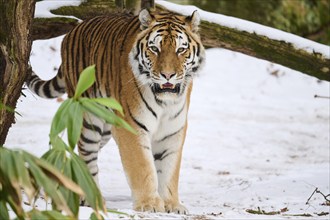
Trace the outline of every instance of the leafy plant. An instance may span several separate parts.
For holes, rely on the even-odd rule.
[[[80,198],[83,196],[94,211],[90,218],[104,219],[99,212],[107,213],[101,193],[93,179],[85,163],[73,151],[80,137],[83,121],[83,115],[87,113],[93,114],[111,124],[122,127],[134,133],[133,128],[121,118],[114,113],[116,111],[123,115],[123,111],[120,105],[115,99],[109,98],[95,98],[91,99],[82,97],[83,93],[95,83],[95,66],[89,66],[81,73],[74,96],[63,102],[56,113],[53,119],[50,132],[51,149],[44,154],[41,159],[21,150],[10,150],[0,146],[0,219],[9,219],[8,209],[7,204],[11,207],[19,219],[31,218],[32,219],[77,219],[78,217]],[[44,211],[40,211],[34,208],[28,212],[24,212],[22,205],[22,189],[31,204],[36,201],[42,188],[44,191],[45,195],[51,199],[53,210]],[[69,143],[67,145],[59,136],[66,128]],[[64,211],[67,216],[63,215],[60,211]]]
[[[52,201],[54,205],[65,212],[70,216],[74,216],[71,210],[68,206],[64,196],[61,192],[57,190],[58,186],[64,187],[77,194],[83,197],[84,193],[81,188],[70,179],[66,177],[48,163],[22,150],[10,150],[0,146],[0,219],[9,219],[8,209],[6,203],[11,207],[19,219],[24,219],[31,216],[27,213],[25,213],[22,207],[22,189],[31,204],[38,199],[37,198],[40,190],[42,188]],[[59,211],[56,215],[62,215]]]
[[[86,68],[81,74],[79,80],[77,84],[76,90],[73,98],[68,99],[62,103],[55,115],[53,119],[50,133],[50,137],[51,143],[56,143],[55,139],[56,139],[59,134],[67,128],[69,146],[73,149],[79,139],[82,127],[83,121],[83,114],[87,112],[91,113],[104,120],[108,123],[117,126],[122,127],[134,133],[136,133],[131,126],[121,118],[116,115],[113,111],[109,110],[109,108],[113,109],[117,111],[123,116],[123,111],[121,106],[115,99],[111,98],[85,98],[81,96],[88,88],[92,86],[95,81],[95,65]]]
[[[102,195],[92,177],[85,163],[72,151],[67,149],[71,149],[66,145],[66,149],[57,149],[56,144],[55,147],[41,157],[54,166],[64,174],[64,175],[72,180],[78,185],[79,185],[84,193],[84,197],[90,206],[96,213],[99,219],[101,218],[100,211],[105,213],[106,211],[103,201]],[[78,216],[80,200],[80,195],[65,187],[59,186],[57,191],[61,192],[74,216],[76,217]],[[65,144],[64,142],[61,144]],[[61,141],[61,139],[58,140]]]

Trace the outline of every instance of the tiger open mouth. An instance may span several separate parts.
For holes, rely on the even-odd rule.
[[[180,84],[175,84],[175,85],[168,82],[164,84],[154,84],[153,87],[153,91],[156,93],[163,93],[167,92],[172,93],[179,93],[180,91]]]

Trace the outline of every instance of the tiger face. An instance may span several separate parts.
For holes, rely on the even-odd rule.
[[[191,82],[193,77],[204,63],[204,49],[197,33],[199,22],[199,14],[195,11],[192,15],[188,17],[169,14],[152,15],[146,10],[142,10],[139,16],[142,31],[138,36],[137,40],[130,54],[130,61],[134,75],[140,85],[146,85],[150,87],[155,95],[160,99],[166,99],[180,96],[185,92],[186,88]]]

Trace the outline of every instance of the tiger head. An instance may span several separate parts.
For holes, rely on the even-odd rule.
[[[135,43],[130,53],[130,63],[135,76],[139,85],[149,86],[155,95],[160,99],[166,99],[180,96],[185,92],[187,85],[192,82],[192,77],[196,74],[204,62],[205,53],[198,34],[198,27],[200,20],[199,15],[196,10],[191,16],[186,17],[170,13],[164,14],[153,14],[146,10],[142,10],[139,15],[140,25],[142,30],[139,34]]]

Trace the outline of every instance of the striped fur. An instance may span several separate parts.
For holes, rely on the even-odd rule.
[[[171,14],[157,14],[144,10],[137,16],[126,14],[115,14],[91,19],[83,22],[66,35],[63,41],[61,50],[62,62],[57,76],[48,81],[42,81],[34,73],[27,82],[28,87],[37,94],[46,98],[58,97],[66,91],[69,97],[73,96],[80,72],[89,65],[96,64],[96,83],[83,95],[89,97],[115,97],[123,107],[126,121],[132,125],[137,131],[139,135],[134,135],[123,129],[112,127],[100,119],[91,114],[85,114],[82,132],[78,145],[80,155],[86,163],[97,184],[98,182],[98,168],[97,164],[98,152],[107,142],[112,134],[119,148],[123,165],[132,193],[135,209],[143,211],[163,211],[181,213],[187,213],[186,208],[181,204],[178,194],[178,184],[182,150],[187,128],[187,114],[189,106],[193,77],[200,68],[204,62],[204,50],[198,35],[199,15],[195,12],[188,17]]]

